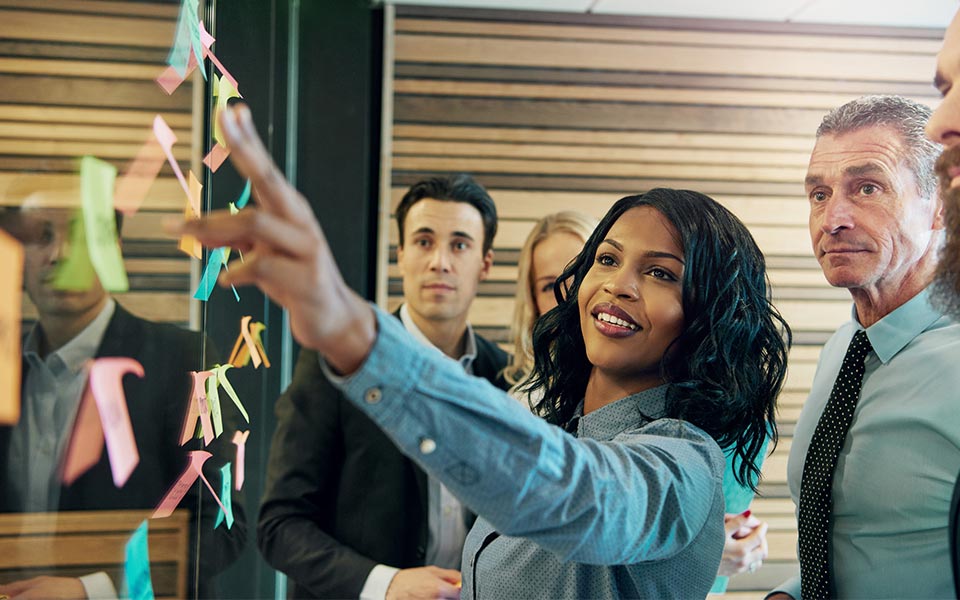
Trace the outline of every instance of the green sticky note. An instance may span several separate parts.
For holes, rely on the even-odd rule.
[[[95,271],[89,255],[85,229],[85,225],[82,210],[77,210],[71,221],[69,235],[69,242],[65,257],[57,266],[54,274],[53,287],[62,290],[86,291],[93,287]]]
[[[151,579],[148,545],[148,525],[145,519],[135,531],[127,543],[125,549],[124,582],[125,592],[122,596],[135,600],[154,600],[154,592]]]
[[[81,203],[88,250],[90,259],[103,287],[110,292],[126,292],[129,287],[118,239],[114,207],[114,187],[117,171],[115,166],[91,156],[86,156],[81,159]]]
[[[216,373],[216,377],[220,386],[222,386],[243,416],[248,423],[251,422],[247,412],[238,397],[236,392],[226,375],[226,371],[234,367],[232,364],[224,364],[213,369]]]
[[[222,414],[219,396],[219,385],[217,376],[207,378],[205,383],[206,387],[206,397],[214,430],[214,437],[219,437],[222,433],[223,429],[222,420]],[[218,367],[213,367],[212,371],[216,372]]]
[[[232,528],[234,517],[232,510],[232,486],[231,463],[226,463],[221,469],[222,480],[221,497],[223,508],[219,510],[214,528],[218,527],[225,519],[226,520],[228,529]],[[225,508],[226,514],[224,512]]]

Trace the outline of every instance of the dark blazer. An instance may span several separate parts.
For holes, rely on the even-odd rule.
[[[205,449],[214,455],[204,464],[204,474],[219,493],[221,477],[219,469],[223,464],[234,460],[233,432],[239,422],[238,410],[223,403],[224,433],[208,447],[203,448],[199,440],[180,447],[179,442],[182,423],[191,393],[192,380],[188,372],[212,365],[213,348],[207,343],[207,361],[203,355],[203,336],[172,325],[155,323],[136,317],[117,304],[96,354],[97,358],[114,356],[135,358],[144,368],[145,377],[141,379],[132,374],[124,376],[123,386],[140,460],[124,487],[118,490],[113,483],[108,454],[105,447],[100,461],[71,485],[61,487],[59,510],[151,509],[155,507],[188,464],[186,451],[196,449]],[[190,549],[194,553],[197,531],[201,532],[201,574],[215,574],[234,561],[242,549],[246,535],[246,519],[241,495],[234,495],[232,499],[235,522],[229,532],[224,525],[213,529],[219,506],[207,495],[201,495],[201,524],[192,530]],[[5,493],[11,427],[0,427],[0,512],[10,512],[14,507]],[[181,503],[182,508],[196,507],[203,483],[198,481]],[[204,579],[201,583],[199,597],[209,597],[212,590]],[[190,568],[190,593],[192,597],[194,568]],[[27,375],[25,361],[23,379]]]
[[[258,519],[258,545],[267,562],[290,577],[290,598],[357,598],[372,568],[379,563],[399,568],[424,566],[428,530],[426,474],[395,447],[388,437],[368,418],[340,394],[321,372],[316,352],[302,350],[293,381],[276,405],[277,423],[269,458],[266,488]],[[507,362],[507,354],[486,339],[476,336],[478,354],[473,365],[474,374],[508,389],[500,374]]]

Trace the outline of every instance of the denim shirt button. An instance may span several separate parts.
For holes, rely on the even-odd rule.
[[[379,387],[374,387],[367,390],[364,396],[365,401],[369,404],[376,404],[380,402],[382,398],[382,392]]]
[[[437,446],[436,442],[432,439],[428,438],[421,438],[419,445],[419,449],[421,453],[426,455],[432,453],[436,450]]]

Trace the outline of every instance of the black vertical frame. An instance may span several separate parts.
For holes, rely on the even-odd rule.
[[[372,299],[375,293],[376,267],[383,24],[382,10],[360,0],[207,0],[204,23],[217,40],[212,50],[239,82],[239,90],[250,107],[257,128],[278,165],[292,176],[317,213],[347,283],[362,295]],[[272,369],[239,369],[230,377],[238,391],[247,390],[243,399],[251,418],[250,436],[247,442],[245,497],[248,533],[247,546],[241,558],[220,577],[220,591],[223,598],[272,598],[283,588],[256,548],[256,518],[264,486],[271,436],[275,427],[274,402],[287,383],[297,354],[295,345],[291,345],[282,310],[253,288],[240,289],[241,302],[236,302],[229,290],[216,290],[202,312],[203,330],[217,343],[220,354],[227,353],[238,332],[239,319],[246,314],[266,324],[265,348],[273,363]],[[205,181],[207,209],[223,209],[236,198],[244,183],[228,163]],[[212,98],[206,94],[206,123],[212,115]]]

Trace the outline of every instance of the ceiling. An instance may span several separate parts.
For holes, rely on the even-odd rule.
[[[471,8],[486,8],[605,14],[619,14],[643,16],[709,18],[787,22],[933,28],[945,28],[960,5],[958,0],[711,0],[385,0],[389,3]]]

